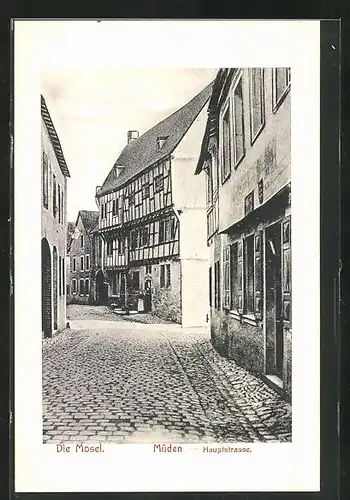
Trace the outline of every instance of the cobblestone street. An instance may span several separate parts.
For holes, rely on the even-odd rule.
[[[101,319],[70,320],[71,328],[50,339],[43,339],[43,439],[47,444],[71,441],[82,442],[86,441],[123,443],[158,442],[271,442],[291,440],[291,406],[260,380],[236,365],[233,361],[223,358],[214,350],[206,333],[184,331],[177,325],[153,325],[106,321]]]

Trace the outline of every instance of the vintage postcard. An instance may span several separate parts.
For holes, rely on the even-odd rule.
[[[33,21],[14,21],[15,83],[15,492],[67,491],[319,491],[319,21]]]

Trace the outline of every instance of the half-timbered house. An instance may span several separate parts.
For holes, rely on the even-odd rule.
[[[42,293],[42,334],[46,337],[50,337],[56,332],[66,327],[66,264],[67,226],[67,179],[70,175],[58,136],[49,112],[45,99],[41,95],[41,159],[42,179],[41,202],[41,235]]]
[[[98,222],[99,212],[95,211],[80,210],[78,214],[74,229],[71,233],[68,252],[69,258],[69,272],[67,281],[68,287],[67,302],[72,303],[70,302],[85,304],[92,302],[91,293],[91,284],[92,256],[94,252],[93,245],[93,236],[91,232]]]
[[[258,374],[287,398],[291,398],[291,343],[292,331],[291,298],[291,115],[290,69],[286,68],[237,68],[220,70],[217,75],[210,103],[207,123],[196,173],[205,172],[207,200],[207,235],[210,255],[209,286],[212,342],[219,352]]]
[[[119,307],[133,309],[141,308],[181,323],[185,326],[205,325],[208,316],[207,279],[207,252],[205,234],[205,209],[204,180],[192,174],[197,163],[206,119],[206,107],[212,91],[211,83],[187,104],[140,136],[137,131],[128,131],[128,142],[101,187],[97,188],[96,197],[100,210],[99,229],[102,239],[102,268],[96,278],[96,285],[109,282],[108,295],[119,301]]]

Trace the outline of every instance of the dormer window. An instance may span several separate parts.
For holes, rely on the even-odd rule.
[[[168,138],[168,136],[159,136],[161,137],[157,137],[157,149],[159,150],[161,149],[165,142]]]

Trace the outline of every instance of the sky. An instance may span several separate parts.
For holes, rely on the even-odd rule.
[[[68,180],[68,193],[67,216],[69,221],[75,221],[79,210],[97,210],[94,196],[96,187],[102,184],[120,153],[126,144],[128,130],[138,130],[140,135],[185,104],[215,78],[218,69],[164,68],[123,68],[110,66],[68,67],[61,66],[57,68],[51,66],[41,68],[41,89],[56,129],[71,176]]]

